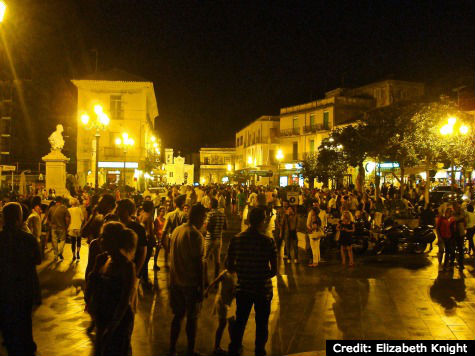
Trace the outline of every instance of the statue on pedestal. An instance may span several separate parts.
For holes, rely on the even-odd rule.
[[[55,150],[61,151],[63,148],[65,143],[62,134],[64,131],[63,126],[59,123],[56,127],[56,131],[55,131],[50,135],[48,139],[50,144],[51,144],[51,151],[57,151]]]

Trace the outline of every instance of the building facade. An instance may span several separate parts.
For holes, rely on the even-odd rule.
[[[233,175],[234,167],[235,148],[200,148],[200,184],[221,183],[226,183],[232,180],[231,176]]]
[[[119,183],[124,181],[124,174],[126,185],[134,186],[134,172],[141,167],[148,156],[155,154],[158,140],[154,131],[154,125],[155,119],[158,115],[158,110],[153,83],[131,74],[118,70],[113,70],[94,74],[83,79],[71,80],[78,90],[77,103],[77,171],[79,184],[94,183],[96,151],[96,129],[84,123],[83,116],[87,114],[93,121],[96,108],[99,104],[104,112],[110,118],[110,122],[99,133],[99,185],[106,183]],[[118,139],[124,142],[124,134],[127,135],[129,145],[118,144]]]
[[[279,116],[262,116],[236,133],[235,176],[242,177],[242,180],[247,180],[254,184],[260,185],[277,184],[277,179],[276,153],[279,145],[279,132],[280,120]]]
[[[194,164],[185,164],[185,158],[180,156],[174,157],[173,154],[173,149],[167,148],[165,151],[165,175],[166,181],[165,183],[173,185],[193,185],[194,181]]]

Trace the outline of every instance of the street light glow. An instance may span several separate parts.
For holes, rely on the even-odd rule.
[[[134,139],[130,138],[129,138],[126,143],[127,145],[132,146],[136,143],[135,142]]]
[[[0,23],[3,22],[4,17],[6,12],[7,6],[5,2],[4,1],[0,1]]]
[[[99,120],[101,124],[105,126],[109,125],[110,121],[109,117],[104,113],[100,112],[102,113],[98,114]]]
[[[115,143],[116,145],[120,146],[122,144],[122,140],[120,138],[116,138]]]
[[[151,137],[151,141],[154,142],[156,141],[156,137],[152,135]]]
[[[281,149],[280,148],[277,152],[276,157],[277,160],[281,161],[284,157],[283,153]]]
[[[443,135],[448,135],[452,134],[453,130],[453,126],[448,124],[446,124],[440,128],[440,133]]]
[[[81,115],[81,122],[85,125],[87,125],[89,122],[90,118],[88,114],[86,113],[85,113]]]
[[[454,126],[457,120],[455,117],[450,117],[448,120],[448,122],[450,126]]]
[[[101,105],[97,104],[94,107],[94,112],[97,113],[95,114],[99,116],[103,113],[103,109]]]
[[[464,135],[468,134],[469,130],[469,127],[465,125],[461,125],[459,129],[459,132],[463,135]]]
[[[247,160],[248,164],[252,164],[253,160],[252,162],[252,157],[250,156],[248,156],[248,162]]]
[[[233,165],[229,164],[227,166],[227,171],[230,172],[232,171],[232,166]]]

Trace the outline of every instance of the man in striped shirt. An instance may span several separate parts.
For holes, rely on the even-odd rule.
[[[224,212],[218,209],[218,201],[216,198],[212,198],[210,203],[211,209],[208,214],[206,225],[205,247],[205,253],[206,269],[210,260],[213,259],[215,264],[214,274],[215,272],[215,278],[219,275],[220,265],[220,258],[222,243],[222,235],[223,231],[227,229],[226,218]]]
[[[227,259],[227,270],[237,273],[238,281],[236,292],[236,302],[237,306],[235,323],[231,331],[231,342],[229,346],[229,355],[238,355],[242,346],[242,340],[244,332],[251,309],[254,305],[256,326],[255,355],[266,355],[265,347],[268,336],[268,323],[273,293],[271,278],[277,274],[277,253],[274,240],[261,232],[265,230],[265,210],[261,208],[256,208],[251,211],[249,218],[250,226],[247,230],[233,238],[230,243]]]

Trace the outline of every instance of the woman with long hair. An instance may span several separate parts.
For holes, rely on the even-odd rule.
[[[310,211],[307,220],[307,228],[309,237],[310,245],[312,252],[312,263],[307,266],[312,267],[317,267],[319,263],[320,259],[320,241],[324,234],[323,232],[321,220],[319,216],[320,214],[320,210],[317,206],[313,206]]]
[[[353,234],[355,230],[355,225],[352,219],[351,213],[348,211],[343,211],[342,218],[337,227],[340,232],[340,240],[339,238],[342,264],[346,266],[346,253],[348,256],[349,264],[350,268],[354,266],[354,260],[352,247],[353,239]]]

